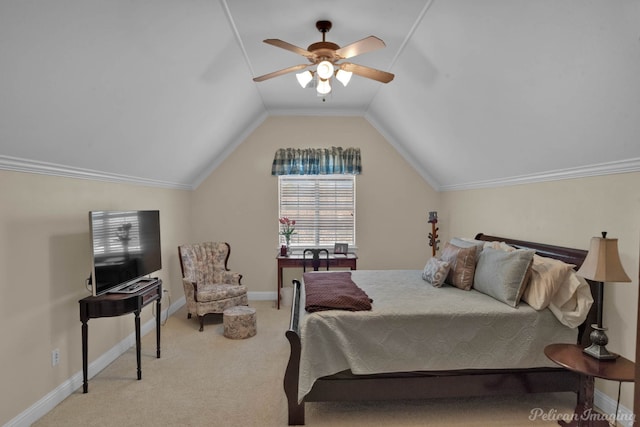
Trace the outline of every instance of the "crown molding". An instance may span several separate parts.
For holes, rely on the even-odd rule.
[[[531,174],[491,180],[486,180],[460,184],[440,185],[416,164],[392,138],[369,115],[367,119],[433,188],[438,192],[469,190],[500,187],[597,176],[626,173],[640,172],[640,158],[608,162],[587,166],[550,171],[538,174]],[[220,159],[192,184],[183,184],[102,172],[50,163],[0,155],[0,170],[4,170],[39,174],[62,177],[100,181],[183,190],[193,190],[212,172],[243,139],[239,137],[233,147],[228,148],[224,156]],[[254,122],[254,125],[241,135],[245,137],[264,119],[264,116]]]
[[[626,173],[640,172],[640,158],[633,158],[624,160],[608,162],[580,167],[549,171],[537,174],[531,174],[491,180],[487,180],[461,184],[444,185],[440,186],[439,191],[454,191],[489,188],[554,181],[560,180],[580,178]]]
[[[381,124],[373,114],[369,112],[364,117],[401,156],[406,161],[410,164],[421,177],[436,191],[440,191],[440,187],[437,181],[416,161],[415,157],[411,156],[395,138],[386,130],[385,126]]]
[[[268,109],[268,116],[307,116],[330,117],[364,117],[365,115],[363,109],[359,108],[334,108],[332,107],[325,110],[317,109],[314,107],[307,108],[272,108]]]
[[[192,190],[192,185],[150,179],[117,174],[107,173],[88,169],[78,168],[51,163],[0,155],[0,170],[4,170],[39,174],[62,177],[120,183],[173,189]]]

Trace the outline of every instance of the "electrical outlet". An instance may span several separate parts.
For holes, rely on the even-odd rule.
[[[53,349],[51,355],[51,360],[52,366],[56,366],[59,364],[60,360],[60,350],[58,349]]]

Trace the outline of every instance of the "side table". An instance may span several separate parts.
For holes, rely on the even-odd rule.
[[[80,318],[82,325],[82,350],[83,372],[83,393],[88,393],[88,321],[93,318],[114,317],[134,313],[136,344],[137,374],[137,380],[142,379],[141,363],[140,313],[143,307],[155,301],[156,305],[156,357],[161,358],[160,342],[161,336],[161,325],[160,321],[161,313],[162,285],[162,280],[157,279],[151,284],[132,294],[109,293],[98,296],[91,296],[79,300]]]
[[[601,361],[584,353],[582,347],[576,344],[551,344],[544,348],[545,355],[552,361],[565,368],[580,374],[580,387],[577,405],[571,422],[560,420],[558,424],[564,426],[591,427],[609,427],[608,420],[611,416],[604,416],[594,411],[593,406],[595,377],[607,380],[625,382],[633,382],[635,377],[635,364],[629,360],[620,356],[615,359]]]

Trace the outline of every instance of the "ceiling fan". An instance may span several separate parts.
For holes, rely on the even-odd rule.
[[[311,44],[306,50],[297,46],[278,39],[265,39],[265,43],[296,53],[308,59],[309,64],[300,64],[253,78],[256,83],[293,72],[303,70],[313,65],[317,66],[315,72],[308,70],[297,75],[299,83],[304,87],[313,79],[314,73],[317,77],[317,88],[319,96],[330,92],[329,80],[333,75],[346,86],[352,73],[357,75],[384,83],[388,83],[393,80],[395,74],[348,62],[339,62],[386,46],[382,40],[374,36],[370,36],[343,47],[325,40],[326,33],[331,29],[332,25],[330,21],[322,20],[316,22],[316,27],[322,34],[322,41]]]

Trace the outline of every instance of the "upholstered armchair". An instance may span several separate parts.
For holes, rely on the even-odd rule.
[[[243,275],[230,271],[227,267],[227,263],[230,253],[230,245],[225,242],[203,242],[205,243],[182,245],[178,247],[179,256],[182,272],[184,289],[189,319],[193,314],[198,317],[200,325],[199,331],[203,331],[204,316],[211,313],[221,313],[227,308],[240,305],[248,305],[247,288],[239,283]]]

